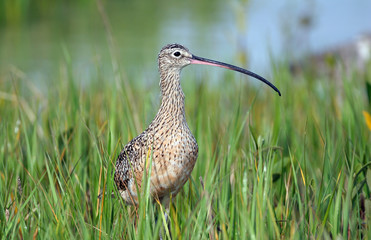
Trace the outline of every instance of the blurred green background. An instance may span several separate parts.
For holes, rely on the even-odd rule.
[[[116,46],[115,50],[122,68],[129,75],[146,82],[157,82],[156,55],[164,44],[176,42],[183,44],[197,55],[222,60],[249,67],[257,72],[269,74],[271,70],[270,61],[274,59],[291,62],[304,55],[316,54],[337,48],[356,41],[360,35],[369,33],[371,29],[370,1],[359,0],[355,3],[347,1],[227,1],[166,1],[95,1],[79,0],[75,1],[15,0],[0,0],[0,69],[2,73],[11,66],[15,66],[26,73],[34,81],[51,82],[61,60],[67,51],[74,63],[73,70],[79,74],[78,81],[85,82],[97,76],[94,65],[98,64],[103,67],[107,80],[112,79],[106,31],[101,15],[97,6],[100,2],[109,21]]]

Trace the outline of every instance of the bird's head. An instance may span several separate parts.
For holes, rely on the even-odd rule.
[[[158,56],[158,61],[160,72],[163,71],[170,71],[172,70],[179,71],[184,67],[190,64],[191,64],[192,55],[187,48],[179,44],[168,44],[162,48]]]
[[[162,48],[158,56],[158,61],[160,74],[179,74],[182,68],[188,65],[193,64],[199,64],[215,66],[224,68],[239,72],[244,74],[255,78],[263,82],[268,85],[272,88],[281,96],[280,92],[274,85],[264,78],[257,74],[245,69],[229,64],[196,56],[189,52],[189,50],[183,46],[179,44],[168,44]]]

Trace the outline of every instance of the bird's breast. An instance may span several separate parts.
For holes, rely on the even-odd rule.
[[[187,125],[175,125],[171,128],[163,128],[155,132],[153,140],[152,157],[152,169],[151,180],[153,187],[153,191],[158,195],[171,193],[176,194],[181,188],[190,176],[196,161],[198,153],[198,146],[196,141],[189,129]]]

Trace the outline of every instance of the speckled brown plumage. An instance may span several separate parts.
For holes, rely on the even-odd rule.
[[[196,161],[198,153],[198,145],[188,126],[185,118],[184,103],[184,94],[181,88],[180,81],[180,70],[191,62],[185,58],[178,58],[172,55],[176,52],[180,52],[183,56],[190,56],[187,49],[177,44],[172,44],[164,47],[160,52],[158,59],[160,78],[160,85],[162,96],[162,100],[160,108],[156,116],[147,129],[128,143],[124,148],[117,159],[114,179],[121,195],[127,204],[138,204],[137,188],[135,182],[136,180],[140,190],[142,177],[146,168],[145,163],[152,154],[152,168],[150,180],[150,193],[152,197],[157,198],[161,201],[167,200],[171,195],[175,196],[181,189],[190,176]]]
[[[170,196],[174,196],[179,192],[190,176],[195,164],[198,153],[198,145],[188,126],[185,118],[184,103],[184,95],[180,83],[180,73],[182,68],[190,64],[203,64],[221,67],[240,72],[253,77],[267,84],[280,94],[279,90],[275,86],[265,79],[258,75],[247,70],[228,64],[195,56],[188,51],[188,49],[178,44],[170,44],[162,48],[158,56],[158,61],[160,77],[160,87],[162,95],[162,99],[160,108],[156,116],[147,129],[128,143],[124,148],[117,159],[114,180],[121,195],[126,203],[136,205],[138,204],[137,184],[140,191],[142,177],[148,167],[146,164],[152,156],[152,169],[150,179],[150,193],[152,197],[166,203]]]

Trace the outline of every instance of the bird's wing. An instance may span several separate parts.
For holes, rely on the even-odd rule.
[[[116,162],[116,167],[115,171],[114,180],[119,190],[125,191],[127,189],[129,180],[133,177],[133,169],[135,173],[135,170],[144,164],[142,162],[145,158],[141,155],[145,155],[147,151],[147,136],[146,132],[142,133],[135,138],[130,141],[123,149],[119,155]]]

